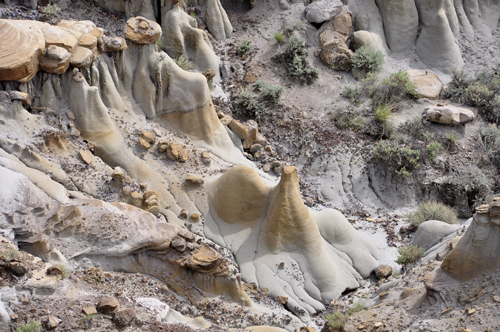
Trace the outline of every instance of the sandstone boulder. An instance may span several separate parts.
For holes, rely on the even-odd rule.
[[[249,131],[247,126],[241,123],[237,120],[232,119],[228,125],[229,128],[233,131],[243,140],[247,138]]]
[[[124,328],[130,325],[137,316],[135,312],[132,308],[128,308],[115,312],[113,316],[113,320],[114,324],[120,328]]]
[[[476,115],[470,110],[450,105],[443,106],[432,106],[425,109],[422,115],[427,118],[429,121],[439,123],[441,124],[454,125],[464,124],[473,120]]]
[[[375,269],[375,273],[377,277],[377,278],[381,279],[384,278],[388,278],[392,273],[392,267],[388,265],[380,265]]]
[[[140,44],[150,44],[155,42],[159,40],[161,36],[162,32],[161,26],[157,23],[140,16],[130,18],[127,22],[126,38],[131,41]]]
[[[114,52],[121,51],[125,50],[128,46],[127,45],[126,40],[120,37],[110,37],[104,36],[98,40],[98,47],[101,52]]]
[[[9,91],[10,99],[13,100],[17,100],[22,102],[23,106],[31,106],[31,98],[29,94],[24,92],[18,91]]]
[[[82,68],[89,67],[92,61],[93,57],[93,52],[87,48],[83,47],[77,47],[76,51],[74,53],[73,57],[71,61],[71,65],[77,68]]]
[[[354,53],[349,49],[340,35],[333,31],[329,30],[326,30],[320,34],[320,43],[321,49],[320,54],[320,58],[324,64],[333,69],[339,71],[350,71],[352,67],[352,58],[354,57]]]
[[[319,33],[320,33],[326,30],[331,30],[336,32],[346,43],[351,36],[352,32],[352,13],[349,11],[345,11],[345,12],[335,17],[329,21],[324,23],[320,28]]]
[[[35,21],[13,20],[8,20],[0,19],[0,31],[3,31],[0,35],[0,81],[9,81],[28,82],[38,71],[39,63],[44,53],[45,47],[45,39],[42,30],[47,24]]]
[[[383,52],[381,53],[386,54],[386,50],[384,46],[384,42],[381,37],[377,34],[368,31],[361,30],[353,32],[353,43],[355,50],[363,46],[373,49],[373,50]]]
[[[320,0],[312,3],[307,6],[305,10],[307,21],[314,23],[322,23],[330,20],[341,13],[344,9],[343,1],[337,0]]]
[[[98,303],[96,307],[97,311],[98,311],[104,314],[108,314],[113,312],[119,309],[120,305],[118,301],[115,297],[103,297]]]
[[[440,94],[443,87],[443,84],[437,75],[433,73],[418,71],[420,70],[408,70],[409,79],[415,84],[417,88],[416,92],[423,98],[434,99],[438,98]]]

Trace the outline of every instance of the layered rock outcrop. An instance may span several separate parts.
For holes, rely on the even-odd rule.
[[[302,201],[296,167],[285,167],[279,184],[274,187],[269,187],[252,168],[239,166],[230,170],[209,186],[209,200],[211,220],[207,220],[204,232],[208,237],[232,250],[246,280],[267,288],[273,297],[284,296],[288,297],[288,308],[298,315],[305,317],[324,308],[324,304],[339,297],[343,290],[357,288],[362,277],[367,277],[378,265],[378,250],[365,240],[355,230],[341,213],[335,210],[309,211]]]

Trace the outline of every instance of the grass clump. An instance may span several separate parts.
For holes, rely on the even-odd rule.
[[[442,149],[442,145],[439,142],[435,141],[431,141],[427,146],[427,150],[428,158],[433,161],[434,161],[439,154]]]
[[[160,40],[156,41],[156,44],[160,50],[163,50],[165,48],[165,44],[163,43],[162,39],[158,39]]]
[[[247,38],[243,41],[242,41],[238,48],[238,52],[242,55],[248,55],[251,50],[253,49],[253,45],[250,38]]]
[[[37,321],[30,321],[25,324],[20,324],[20,325],[16,330],[16,332],[32,332],[39,331],[41,327],[41,324]]]
[[[385,61],[384,55],[381,51],[377,51],[371,48],[363,46],[355,51],[354,56],[352,60],[353,72],[360,75],[364,77],[369,73],[375,73],[379,72],[382,68]]]
[[[284,39],[284,35],[280,32],[278,31],[274,33],[274,37],[277,42],[278,43],[282,43]]]
[[[473,78],[462,72],[453,71],[452,79],[444,93],[445,97],[462,104],[470,106],[477,107],[480,115],[489,122],[494,123],[499,123],[500,117],[500,74],[486,71],[477,72]]]
[[[414,118],[406,120],[405,122],[398,127],[398,132],[408,135],[415,139],[420,140],[425,140],[425,136],[426,136],[428,132],[429,124],[428,120],[420,116],[415,116]]]
[[[180,68],[186,71],[188,71],[192,69],[193,67],[191,63],[187,57],[184,54],[179,57],[173,60]]]
[[[401,265],[404,265],[415,262],[425,253],[426,249],[415,245],[410,245],[406,246],[400,247],[398,249],[399,256],[395,262]]]
[[[286,25],[286,31],[291,35],[294,31],[298,31],[300,32],[305,31],[305,30],[307,26],[307,20],[302,20],[298,19],[290,22]]]
[[[375,161],[382,165],[390,171],[402,176],[407,177],[411,176],[413,172],[420,167],[420,150],[415,150],[407,146],[399,146],[394,140],[386,140],[378,143],[372,151],[372,154]]]
[[[367,122],[367,118],[362,115],[360,111],[354,110],[355,111],[347,110],[340,110],[332,117],[336,126],[341,130],[352,130],[356,132],[361,132],[365,127]]]
[[[416,99],[419,97],[416,91],[416,85],[410,81],[408,73],[403,71],[399,71],[392,74],[387,78],[384,78],[381,83],[378,84],[371,93],[373,108],[375,109],[381,105],[385,105],[393,111],[397,110],[407,101]]]
[[[349,313],[351,314],[364,310],[364,301],[362,301],[360,300],[352,305],[350,309],[349,307]]]
[[[48,5],[42,8],[42,13],[49,16],[59,16],[59,11],[60,13],[61,9],[57,4],[53,4],[53,5],[48,4]]]
[[[62,271],[61,278],[62,280],[67,279],[65,278],[69,277],[70,273],[63,264],[55,264],[53,265],[57,267]]]
[[[451,208],[444,204],[433,201],[428,201],[419,205],[417,210],[409,213],[405,215],[406,221],[410,222],[417,226],[428,220],[438,220],[446,223],[453,224],[457,222],[457,215],[455,211]]]
[[[390,108],[384,104],[381,104],[375,109],[374,114],[375,118],[378,122],[383,124],[387,122],[391,115],[392,114]]]
[[[356,103],[356,104],[360,103],[361,99],[362,92],[360,88],[356,85],[347,84],[344,88],[341,94],[342,96],[343,97],[349,99],[352,103]]]
[[[327,324],[332,328],[336,329],[343,330],[347,321],[349,317],[349,314],[344,314],[340,312],[334,312],[334,313],[327,315],[326,316]]]
[[[273,60],[274,60],[283,64],[287,70],[288,74],[291,78],[299,81],[303,83],[310,84],[319,77],[319,70],[316,68],[311,66],[307,60],[308,52],[309,48],[308,48],[304,39],[293,35],[289,40],[289,42],[285,50],[273,56]]]

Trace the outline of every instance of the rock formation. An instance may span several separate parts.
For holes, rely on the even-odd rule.
[[[307,317],[309,313],[313,313],[324,308],[323,304],[339,297],[344,290],[358,287],[361,277],[367,277],[378,265],[378,251],[359,235],[340,212],[333,210],[324,210],[320,212],[309,211],[304,204],[300,194],[296,167],[286,167],[283,172],[280,183],[274,187],[269,187],[252,168],[240,166],[227,171],[222,177],[211,184],[209,188],[209,202],[211,219],[206,222],[205,234],[214,241],[231,249],[234,253],[246,281],[258,283],[259,287],[267,287],[273,297],[288,296],[288,306],[296,315]]]
[[[457,125],[464,124],[471,121],[475,118],[475,114],[470,110],[450,105],[446,105],[444,106],[434,106],[426,108],[423,113],[423,117],[430,121],[442,124],[453,125]]]
[[[476,209],[472,222],[464,235],[454,248],[446,257],[441,265],[442,269],[449,273],[453,277],[459,280],[468,280],[478,276],[487,271],[497,269],[500,265],[500,261],[497,254],[499,245],[500,219],[500,198],[496,197],[488,204],[482,205]]]

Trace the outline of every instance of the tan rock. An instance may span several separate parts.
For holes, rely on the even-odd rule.
[[[180,215],[181,218],[187,218],[188,216],[188,212],[184,209],[182,209]]]
[[[52,266],[48,268],[46,272],[47,275],[53,275],[51,276],[58,275],[62,275],[63,271],[58,267],[56,266]]]
[[[126,308],[128,309],[121,310],[113,314],[113,321],[118,328],[123,328],[130,325],[136,318],[136,314],[134,310],[131,308]]]
[[[140,16],[130,18],[127,22],[127,26],[126,37],[127,39],[139,44],[149,44],[157,41],[160,39],[162,32],[161,26],[157,23]]]
[[[471,111],[467,109],[454,106],[450,105],[444,106],[432,106],[425,109],[422,115],[427,118],[429,121],[438,123],[443,124],[453,125],[464,124],[471,121],[475,118],[475,114]]]
[[[170,144],[169,142],[165,140],[162,140],[158,142],[158,151],[161,152],[165,152],[168,148]]]
[[[206,70],[202,73],[205,77],[206,77],[207,81],[211,81],[216,75],[214,71],[212,69],[208,69]]]
[[[98,40],[98,47],[101,52],[115,52],[125,50],[128,46],[125,39],[124,39],[120,37],[110,37],[104,36]]]
[[[84,307],[82,310],[83,314],[88,315],[86,316],[90,315],[97,314],[97,311],[95,306],[92,306],[88,307]]]
[[[73,57],[68,52],[68,56],[63,60],[62,61],[50,59],[48,56],[43,57],[41,61],[40,62],[39,69],[48,73],[57,74],[57,75],[61,75],[66,72],[66,71],[69,67],[71,58]],[[57,47],[55,46],[49,46],[52,47]]]
[[[167,146],[166,153],[167,151],[167,156],[170,160],[177,161],[180,159],[182,148],[181,146],[175,143],[171,143],[171,144]]]
[[[195,184],[203,184],[204,182],[203,177],[199,175],[193,174],[188,174],[186,180],[186,182],[189,182]]]
[[[90,34],[96,38],[98,39],[102,37],[103,37],[104,33],[104,30],[101,28],[94,28],[94,29],[90,31]]]
[[[474,309],[466,309],[466,313],[469,315],[471,315],[475,313],[477,311]]]
[[[114,168],[112,175],[113,178],[120,179],[124,179],[126,173],[124,169],[118,166]]]
[[[190,219],[194,221],[198,221],[200,218],[200,214],[198,213],[193,213],[190,215]]]
[[[384,292],[379,293],[379,297],[382,298],[386,297],[390,294],[389,293],[388,291],[384,291]]]
[[[78,68],[82,68],[90,66],[91,63],[93,58],[93,52],[87,48],[83,47],[77,47],[76,51],[74,53],[73,57],[71,61],[71,65]]]
[[[128,200],[128,204],[138,207],[141,207],[143,203],[143,196],[141,193],[137,192],[131,192],[129,197]]]
[[[52,330],[58,327],[59,324],[61,320],[53,316],[48,316],[44,322],[44,325],[47,330]]]
[[[383,323],[381,322],[376,322],[374,325],[375,328],[378,328],[383,326]]]
[[[39,63],[44,53],[45,45],[45,40],[43,35],[42,28],[48,25],[37,21],[11,20],[0,19],[0,51],[0,81],[6,81],[29,82],[38,71]]]
[[[11,100],[16,100],[21,101],[23,106],[31,106],[31,98],[29,94],[24,92],[18,91],[9,91],[9,93]]]
[[[90,34],[83,34],[79,41],[79,46],[81,46],[87,48],[91,50],[95,50],[97,47],[97,38],[94,36]]]
[[[184,162],[186,162],[188,160],[189,154],[189,150],[184,146],[182,149],[182,151],[179,157],[179,161]]]
[[[352,16],[351,12],[347,11],[335,17],[321,26],[320,33],[326,30],[331,30],[336,32],[343,40],[345,43],[350,38],[352,31]]]
[[[98,303],[96,307],[97,311],[106,314],[112,313],[120,308],[120,305],[118,301],[115,297],[103,297]]]
[[[139,138],[138,142],[140,147],[146,150],[150,149],[151,145],[142,137],[139,137]]]
[[[333,69],[339,71],[350,71],[352,67],[352,61],[354,54],[346,45],[342,36],[331,30],[324,30],[320,35],[320,43],[321,49],[320,54],[320,58],[324,64]]]
[[[246,71],[245,75],[244,80],[246,83],[253,83],[259,78],[250,71]]]
[[[142,131],[140,135],[146,142],[150,144],[154,144],[156,141],[156,135],[154,132],[150,131]]]
[[[209,153],[206,151],[205,151],[201,153],[201,159],[203,163],[208,164],[211,162],[211,158]]]
[[[231,130],[232,130],[243,140],[247,138],[248,134],[249,131],[247,126],[241,123],[237,120],[232,119],[228,126]]]
[[[80,151],[79,152],[80,157],[86,164],[90,165],[92,163],[93,159],[93,154],[88,150],[82,150]]]
[[[46,55],[47,57],[52,60],[61,61],[67,58],[70,53],[65,49],[65,48],[53,45],[51,45],[47,48]]]
[[[43,29],[43,34],[45,38],[46,47],[53,45],[66,49],[69,53],[73,53],[76,49],[78,44],[78,39],[72,32],[67,29],[63,27],[57,26],[51,26],[49,25]]]
[[[252,145],[256,142],[257,139],[259,134],[258,129],[258,125],[254,120],[250,120],[245,123],[248,129],[248,134],[244,141],[243,142],[243,148],[246,149],[250,149]]]
[[[377,278],[381,279],[384,278],[388,278],[392,273],[392,267],[388,265],[380,265],[375,269],[375,273],[377,277]],[[368,221],[368,218],[367,219]]]
[[[443,84],[437,75],[433,73],[418,71],[420,70],[411,70],[407,72],[409,75],[409,79],[417,86],[417,90],[416,90],[420,97],[425,98],[434,99],[438,98],[443,88]]]
[[[231,121],[233,120],[232,116],[228,115],[224,115],[224,116],[220,118],[221,123],[226,126],[228,126]]]
[[[286,305],[288,302],[288,297],[284,296],[277,296],[276,300],[282,304],[282,305]]]

